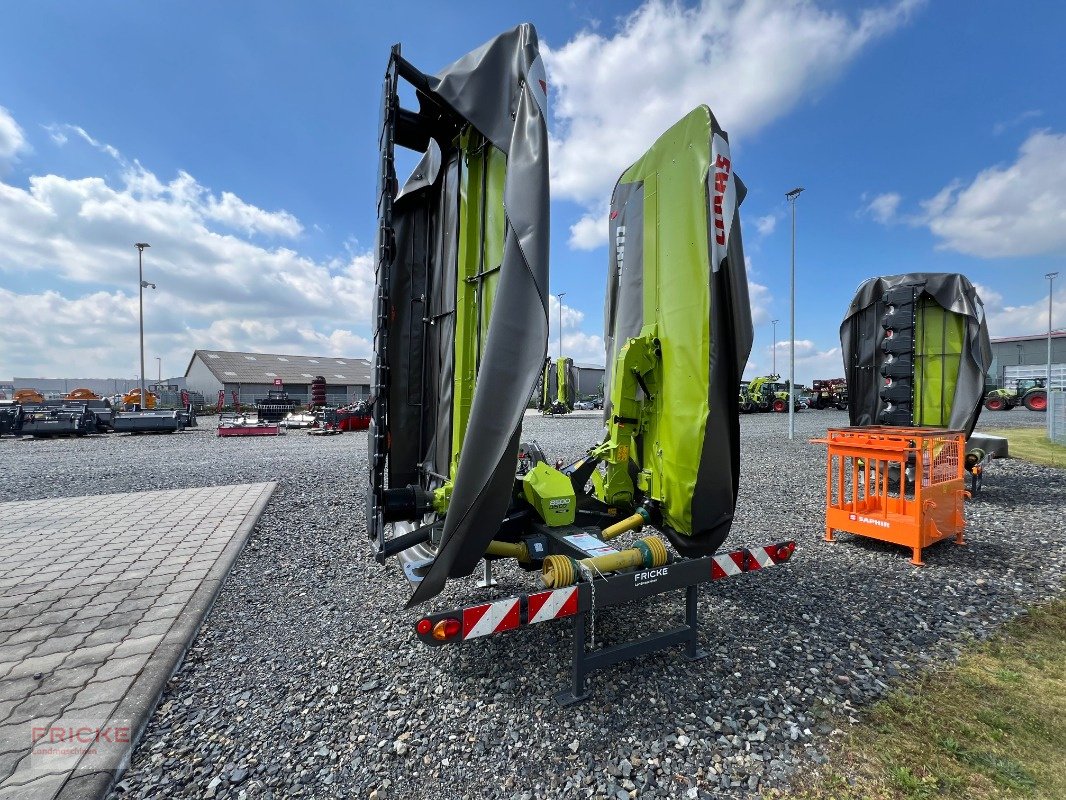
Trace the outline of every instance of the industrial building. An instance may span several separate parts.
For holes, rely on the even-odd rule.
[[[1047,374],[1048,348],[1048,338],[1046,333],[1027,336],[1007,337],[991,339],[993,359],[989,372],[989,381],[1001,386],[1010,386],[1016,380],[1026,378],[1044,378]],[[1052,331],[1051,344],[1051,388],[1066,389],[1066,330]]]
[[[327,386],[327,403],[339,406],[368,397],[370,392],[370,363],[366,359],[207,350],[195,350],[185,373],[185,381],[189,390],[202,392],[209,405],[224,390],[226,404],[232,404],[235,392],[240,403],[250,405],[276,387],[278,379],[290,396],[305,404],[310,400],[310,384],[316,376],[324,376]]]
[[[576,394],[578,398],[597,397],[602,397],[604,392],[603,383],[605,368],[601,366],[589,364],[574,364],[577,375],[577,381]]]

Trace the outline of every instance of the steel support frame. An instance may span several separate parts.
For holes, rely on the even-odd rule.
[[[692,661],[704,658],[708,653],[698,646],[698,584],[691,584],[685,587],[685,624],[656,634],[615,645],[590,653],[587,649],[586,624],[589,609],[580,610],[573,618],[572,675],[571,686],[557,693],[554,698],[560,706],[566,707],[587,701],[591,696],[591,692],[587,687],[587,680],[594,671],[615,665],[622,662],[678,645],[685,645],[685,657]],[[589,590],[585,583],[581,588],[582,594]]]

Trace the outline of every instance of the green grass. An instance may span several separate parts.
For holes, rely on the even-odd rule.
[[[1052,442],[1047,438],[1046,429],[1038,428],[1027,428],[1025,429],[999,429],[980,432],[1003,437],[1008,440],[1010,456],[1047,466],[1066,468],[1066,447]]]
[[[863,723],[852,726],[842,742],[837,742],[825,768],[799,777],[792,791],[769,791],[767,796],[797,800],[922,800],[929,798],[1028,798],[1052,800],[1066,799],[1066,600],[1033,609],[1027,616],[1006,626],[993,640],[965,651],[956,666],[930,673],[870,708]]]

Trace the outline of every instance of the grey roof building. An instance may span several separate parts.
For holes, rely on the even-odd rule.
[[[989,379],[1001,386],[1011,386],[1017,379],[1042,378],[1047,375],[1048,338],[1046,333],[1032,335],[995,338],[991,339],[993,361],[989,371]],[[1051,361],[1051,388],[1066,389],[1066,330],[1054,330],[1052,334]]]
[[[231,404],[234,391],[242,404],[250,404],[273,388],[279,380],[287,393],[304,403],[309,399],[310,385],[315,376],[324,376],[327,386],[327,396],[330,402],[340,405],[368,396],[370,389],[370,363],[367,359],[211,350],[195,350],[184,375],[189,389],[201,391],[209,404],[217,397],[219,391],[226,392],[226,403]]]

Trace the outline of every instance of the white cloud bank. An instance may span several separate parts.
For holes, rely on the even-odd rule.
[[[990,334],[992,338],[1011,336],[1021,336],[1046,333],[1048,325],[1048,299],[1046,295],[1028,304],[1014,305],[1005,304],[1002,294],[978,283],[975,287],[984,305]],[[1066,324],[1066,292],[1059,290],[1053,301],[1053,324],[1056,330],[1062,329]]]
[[[0,339],[20,345],[0,353],[0,374],[131,376],[136,373],[137,254],[132,242],[147,241],[153,246],[145,252],[145,278],[159,287],[145,294],[146,359],[162,356],[168,372],[180,374],[193,348],[212,347],[365,356],[370,352],[368,323],[374,286],[372,256],[357,252],[321,262],[300,254],[293,246],[270,245],[259,240],[263,237],[294,242],[304,228],[290,212],[262,210],[231,192],[213,193],[184,171],[168,182],[74,126],[50,126],[49,133],[58,145],[78,138],[115,157],[122,170],[113,184],[100,177],[69,178],[51,174],[32,176],[25,187],[0,181],[0,283],[9,288],[14,277],[41,290],[19,293],[8,288],[0,293]]]
[[[571,358],[577,363],[585,363],[603,366],[605,361],[605,346],[603,337],[598,334],[590,334],[581,330],[585,317],[585,313],[564,303],[562,305],[562,339],[563,355]],[[548,355],[554,359],[559,353],[559,340],[560,304],[557,295],[549,295],[549,326]]]
[[[606,242],[607,223],[602,210],[617,177],[673,123],[701,102],[710,105],[721,125],[735,137],[748,136],[782,116],[837,77],[866,45],[900,27],[920,0],[902,0],[862,11],[856,16],[824,9],[807,0],[706,0],[691,8],[675,3],[651,0],[620,21],[617,33],[608,37],[595,30],[584,30],[561,47],[545,49],[556,134],[551,139],[551,173],[553,197],[574,200],[586,207],[587,213],[571,230],[571,247],[589,250]]]
[[[1048,254],[1066,255],[1066,135],[1041,131],[1033,134],[1023,143],[1015,161],[1011,164],[994,166],[982,171],[967,185],[954,181],[922,204],[924,213],[920,220],[940,239],[943,248],[983,258],[1018,257]]]

